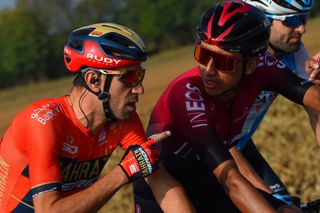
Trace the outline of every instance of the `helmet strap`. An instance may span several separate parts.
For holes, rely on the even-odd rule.
[[[242,82],[244,79],[246,75],[247,67],[247,63],[248,59],[244,57],[242,59],[242,65],[241,70],[242,68],[241,78],[237,87],[237,89],[239,88],[242,83]]]
[[[80,78],[81,84],[89,91],[98,97],[98,98],[101,102],[103,106],[104,111],[106,120],[107,122],[111,122],[115,120],[116,120],[114,114],[113,114],[109,104],[110,96],[109,90],[110,90],[111,83],[113,76],[111,75],[106,75],[106,78],[103,91],[99,92],[95,92],[89,88],[83,77],[83,73],[82,75],[80,71],[78,74]]]
[[[104,86],[104,90],[99,94],[95,93],[100,101],[102,102],[103,107],[105,115],[106,120],[107,122],[111,122],[115,120],[116,120],[114,114],[113,114],[109,104],[110,96],[109,89],[110,91],[111,82],[113,78],[113,76],[111,75],[106,75],[106,78]]]

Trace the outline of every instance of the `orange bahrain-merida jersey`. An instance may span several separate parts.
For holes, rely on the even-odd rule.
[[[140,144],[146,140],[145,132],[138,116],[135,112],[128,121],[114,122],[93,136],[87,128],[83,127],[75,115],[65,96],[58,98],[41,100],[30,105],[26,109],[16,116],[3,136],[0,143],[0,212],[33,212],[33,205],[32,198],[43,193],[53,191],[61,191],[64,193],[72,193],[88,186],[95,182],[113,150],[119,145],[124,149],[133,144]]]

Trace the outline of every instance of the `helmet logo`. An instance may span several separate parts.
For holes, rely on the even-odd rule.
[[[89,59],[93,60],[93,62],[98,63],[113,64],[118,65],[121,61],[120,59],[116,60],[118,59],[106,58],[108,57],[99,56],[89,53],[87,53],[86,57]]]
[[[96,35],[102,35],[102,32],[98,31],[94,31],[92,32],[91,33],[91,34]]]
[[[95,30],[96,31],[92,31],[90,34],[90,36],[95,37],[100,37],[103,33],[103,32]]]

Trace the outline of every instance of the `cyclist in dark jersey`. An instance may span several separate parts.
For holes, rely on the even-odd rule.
[[[313,0],[285,0],[281,1],[273,0],[242,0],[262,10],[271,22],[271,27],[270,44],[267,53],[277,58],[288,67],[296,75],[307,80],[309,76],[305,69],[305,64],[309,57],[306,49],[301,40],[301,38],[306,31],[306,24],[308,17],[308,13],[312,10]],[[292,204],[295,199],[288,193],[287,189],[255,146],[251,138],[258,127],[270,106],[278,94],[273,91],[262,91],[256,99],[256,101],[250,110],[248,118],[242,130],[242,135],[238,142],[237,147],[243,154],[250,163],[251,161],[255,170],[272,191],[274,196],[282,200],[288,204]],[[306,109],[319,142],[320,141],[319,127],[316,126],[319,121],[319,115],[311,110]],[[314,65],[319,63],[315,60],[310,62]]]
[[[257,96],[262,90],[272,90],[281,94],[299,104],[303,104],[319,111],[320,103],[316,101],[320,93],[320,88],[312,83],[297,77],[281,62],[269,55],[257,55],[266,51],[270,26],[269,22],[261,11],[245,3],[237,1],[224,1],[205,12],[197,28],[197,33],[200,39],[200,43],[196,45],[194,55],[199,65],[182,74],[171,83],[159,99],[151,115],[147,133],[152,134],[157,131],[170,130],[173,135],[162,144],[160,156],[164,167],[168,171],[161,170],[147,178],[148,185],[143,181],[135,181],[134,186],[136,212],[159,212],[166,211],[167,206],[172,204],[175,199],[171,192],[173,187],[183,187],[198,212],[265,212],[272,211],[266,200],[279,210],[286,208],[288,212],[300,212],[293,206],[288,206],[270,195],[271,191],[256,174],[249,163],[243,157],[236,147],[242,128],[248,117],[249,110],[254,103]],[[160,185],[160,180],[168,184]],[[283,81],[290,82],[283,85]]]
[[[57,98],[41,100],[31,104],[15,117],[1,139],[0,146],[0,212],[94,212],[98,210],[125,184],[134,180],[148,176],[157,168],[157,150],[152,147],[155,141],[167,137],[166,133],[157,134],[155,138],[148,140],[136,111],[136,104],[139,95],[143,94],[142,82],[144,74],[141,64],[147,57],[144,44],[138,35],[126,27],[110,23],[102,23],[83,27],[72,32],[64,50],[65,62],[69,70],[76,74],[73,87],[70,95]],[[101,171],[114,149],[119,145],[126,151],[120,163],[98,180]]]

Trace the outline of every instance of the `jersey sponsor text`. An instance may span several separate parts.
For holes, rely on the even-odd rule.
[[[189,120],[192,126],[192,128],[195,128],[203,126],[208,126],[207,122],[207,118],[205,117],[206,113],[206,108],[204,102],[204,100],[201,94],[201,92],[199,88],[194,86],[194,87],[189,83],[187,83],[186,86],[187,90],[185,94],[186,101],[185,103],[188,114]]]
[[[63,181],[66,182],[72,182],[83,179],[88,179],[99,176],[108,158],[109,157],[105,157],[101,158],[98,158],[93,160],[85,161],[78,161],[73,159],[65,158],[60,159]]]
[[[48,109],[50,106],[49,104],[45,104],[40,108],[35,109],[34,111],[35,112],[31,114],[31,118],[36,120],[43,125],[45,125],[47,121],[52,120],[60,111],[61,110],[57,107],[56,107],[53,109],[51,109],[43,114],[44,115],[40,115],[41,112]]]

